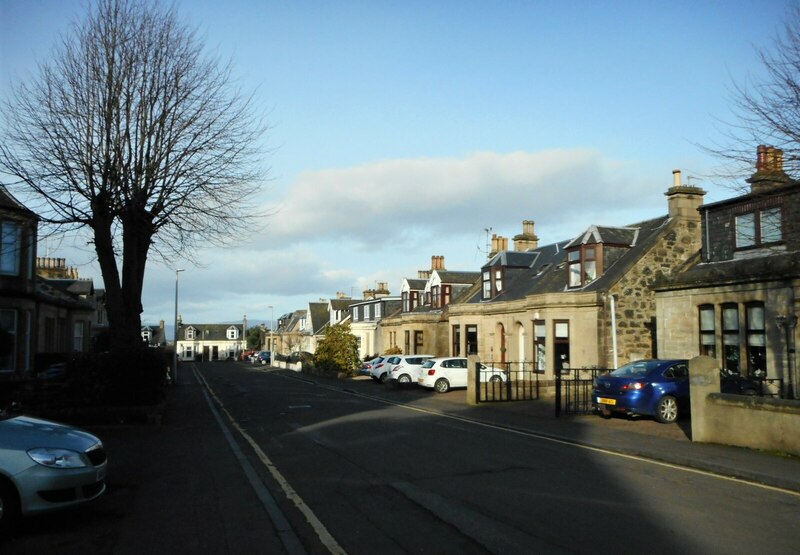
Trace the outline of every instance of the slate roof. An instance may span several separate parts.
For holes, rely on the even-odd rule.
[[[39,216],[19,202],[3,185],[0,185],[0,208],[14,212],[28,218],[39,220]]]
[[[465,302],[472,303],[500,302],[518,300],[531,295],[553,293],[580,291],[601,291],[606,290],[626,273],[658,240],[669,219],[667,215],[624,227],[610,227],[592,226],[575,238],[547,245],[528,251],[537,255],[529,268],[506,272],[503,291],[489,300],[483,300],[480,288],[475,289]],[[591,283],[582,288],[568,288],[565,248],[581,244],[585,241],[594,242],[593,238],[600,238],[612,246],[627,245],[626,248],[618,248],[604,255],[606,266],[603,274]]]
[[[435,270],[440,279],[443,284],[473,284],[476,280],[480,278],[480,272],[457,271]]]
[[[232,341],[227,338],[227,330],[231,327],[237,328],[239,332],[239,337],[235,340],[240,342],[243,338],[242,329],[242,324],[191,324],[183,323],[179,326],[178,335],[178,341],[186,341],[185,331],[190,327],[194,328],[196,331],[195,339],[207,341]]]
[[[428,281],[427,279],[407,278],[405,280],[408,284],[411,290],[424,290],[426,285]]]
[[[330,323],[330,317],[327,302],[311,302],[309,305],[309,311],[308,311],[310,322],[309,328],[315,336],[323,333],[325,328]]]
[[[743,259],[712,262],[700,262],[699,252],[691,262],[696,263],[694,266],[669,278],[665,277],[654,284],[654,289],[659,290],[679,289],[701,287],[709,287],[728,284],[800,277],[800,251],[778,252],[762,256]]]
[[[165,345],[167,342],[165,329],[161,328],[160,325],[146,325],[146,324],[142,326],[141,331],[149,330],[151,334],[150,340],[148,342],[149,345]]]
[[[537,251],[526,251],[522,252],[516,251],[501,251],[494,256],[484,267],[499,267],[514,268],[529,268],[533,266],[540,253]]]
[[[94,289],[93,280],[89,279],[54,279],[44,278],[48,284],[58,289],[70,294],[82,296],[90,296],[94,294]]]
[[[35,286],[37,298],[44,302],[58,306],[66,307],[74,309],[93,311],[96,305],[92,298],[83,298],[73,293],[69,292],[64,288],[57,287],[49,280],[37,277]]]

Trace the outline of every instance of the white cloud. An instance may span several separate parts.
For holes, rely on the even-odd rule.
[[[263,244],[255,248],[271,248],[289,243],[351,241],[357,246],[372,248],[382,244],[428,241],[442,233],[469,233],[486,226],[532,219],[540,226],[555,224],[566,217],[611,208],[618,210],[648,202],[653,189],[630,176],[631,168],[623,163],[604,159],[598,151],[586,149],[507,153],[479,152],[460,158],[384,160],[347,168],[302,172],[289,188],[282,203],[267,208],[278,211],[268,222],[269,245]]]

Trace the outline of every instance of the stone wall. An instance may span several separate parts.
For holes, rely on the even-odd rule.
[[[698,221],[690,220],[677,220],[670,223],[668,229],[660,237],[657,243],[617,282],[610,292],[615,296],[617,327],[617,351],[619,364],[642,358],[649,358],[664,355],[656,350],[656,312],[655,293],[651,288],[656,278],[663,274],[670,275],[700,249],[700,226]],[[610,314],[606,310],[599,328],[611,329]],[[603,363],[608,367],[613,363],[610,354]],[[604,351],[611,354],[611,345],[606,343]],[[608,333],[606,341],[611,341]]]

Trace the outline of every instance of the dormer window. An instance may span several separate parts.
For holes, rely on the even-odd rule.
[[[440,286],[436,285],[431,288],[431,304],[432,308],[436,309],[441,307],[440,304]]]
[[[141,336],[143,340],[143,341],[148,342],[150,341],[152,337],[152,333],[150,329],[146,328],[141,331]]]
[[[578,248],[568,251],[567,256],[568,282],[570,288],[584,287],[589,284],[599,277],[599,262],[602,246],[597,244],[591,245],[582,245]]]
[[[185,333],[187,341],[188,340],[194,340],[195,338],[195,329],[191,327],[187,329]]]
[[[494,281],[494,289],[496,293],[502,292],[503,286],[503,268],[495,268],[493,277]]]
[[[781,207],[778,206],[739,214],[735,218],[735,226],[736,248],[741,249],[751,248],[782,241],[782,218]]]
[[[227,339],[232,340],[234,340],[238,338],[238,329],[234,327],[228,327],[226,335]]]
[[[491,299],[491,293],[492,289],[491,284],[491,270],[484,270],[482,273],[483,299]]]

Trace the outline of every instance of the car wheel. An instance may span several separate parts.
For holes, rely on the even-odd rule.
[[[387,377],[387,373],[384,373],[380,375],[379,380],[381,383],[385,383]]]
[[[497,382],[501,382],[502,380],[503,379],[499,376],[495,375],[491,377],[489,381],[492,382],[496,383]]]
[[[397,379],[398,383],[410,383],[411,381],[410,375],[405,374],[400,375]]]
[[[445,393],[450,390],[450,385],[446,378],[441,378],[435,381],[434,388],[437,393]]]
[[[6,482],[0,480],[0,532],[5,532],[10,529],[11,521],[15,519],[19,514],[19,502],[16,494],[13,488]]]
[[[661,423],[672,423],[676,421],[678,417],[678,406],[676,398],[665,394],[659,401],[656,408],[656,420]]]

